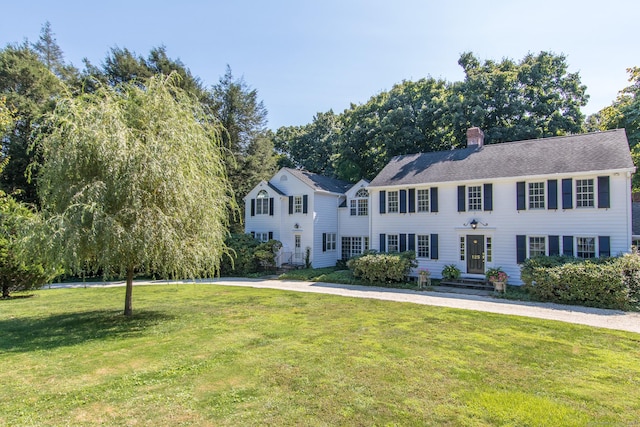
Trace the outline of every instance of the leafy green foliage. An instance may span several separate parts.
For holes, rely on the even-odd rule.
[[[448,280],[456,280],[461,277],[461,272],[459,268],[454,264],[448,264],[450,265],[445,265],[443,269],[441,274],[443,279]]]
[[[627,310],[640,308],[640,255],[634,253],[615,258],[611,258],[599,260],[583,260],[567,257],[537,257],[523,265],[521,275],[525,288],[534,298],[545,301]]]
[[[223,257],[220,268],[220,274],[224,276],[242,276],[256,272],[258,268],[257,261],[255,257],[255,251],[261,243],[250,234],[235,233],[228,236],[225,243],[229,250],[228,255]]]
[[[229,211],[235,208],[223,161],[217,128],[210,122],[197,101],[173,84],[174,77],[157,76],[149,79],[142,89],[139,84],[124,84],[116,88],[102,87],[96,93],[61,100],[50,118],[51,133],[43,135],[42,144],[44,160],[39,179],[39,187],[45,221],[50,230],[39,243],[54,257],[59,257],[71,274],[102,270],[106,276],[125,274],[130,285],[134,272],[151,272],[163,277],[198,277],[215,275],[219,270],[221,257],[226,253],[225,241]],[[125,310],[130,302],[128,287]]]
[[[6,105],[14,114],[15,120],[6,133],[2,130],[0,155],[2,159],[8,158],[10,160],[0,175],[0,187],[20,201],[31,203],[37,203],[36,183],[28,180],[27,173],[29,165],[39,161],[37,145],[34,135],[44,130],[43,115],[54,109],[55,98],[64,92],[64,84],[48,70],[30,46],[26,44],[9,46],[0,51],[0,93],[6,100]]]
[[[632,156],[635,166],[640,168],[640,67],[633,67],[626,70],[630,74],[629,81],[631,85],[621,90],[616,100],[609,106],[588,118],[588,126],[591,131],[625,128],[630,146],[632,150]],[[633,179],[633,190],[640,191],[640,174],[634,174]]]
[[[276,159],[271,134],[266,130],[267,116],[267,111],[262,101],[258,100],[258,90],[250,88],[242,78],[238,79],[233,76],[231,68],[227,65],[226,73],[213,88],[211,106],[213,113],[224,129],[221,136],[225,150],[227,173],[237,200],[241,199],[256,185],[263,179],[268,179],[275,173]],[[241,217],[232,217],[230,221],[234,230],[239,232],[242,228],[240,221]]]
[[[586,86],[582,85],[578,73],[569,73],[565,56],[543,51],[536,55],[528,53],[519,63],[507,58],[498,63],[488,60],[482,63],[471,52],[461,54],[459,62],[465,73],[465,81],[454,88],[465,121],[455,123],[463,126],[456,131],[459,133],[465,131],[468,127],[477,126],[485,130],[485,138],[488,143],[494,143],[570,134],[582,131],[584,117],[580,109],[587,104]]]
[[[521,279],[524,285],[532,285],[535,280],[535,275],[538,268],[550,268],[560,266],[569,263],[579,263],[583,261],[578,258],[561,255],[557,255],[555,256],[538,256],[526,259],[520,266],[521,274]]]
[[[33,217],[34,213],[24,205],[16,201],[4,192],[0,190],[0,285],[2,298],[9,298],[12,292],[36,289],[55,277],[58,272],[36,256],[27,256],[20,248],[19,240],[29,219]]]
[[[492,280],[489,278],[493,277],[497,277],[499,273],[503,272],[502,268],[500,267],[496,267],[492,268],[486,269],[485,276],[487,280]]]
[[[411,251],[407,251],[399,254],[377,253],[371,253],[350,259],[346,264],[353,272],[354,277],[370,283],[377,283],[402,282],[406,279],[412,269],[417,265],[415,261],[415,252]]]
[[[276,266],[276,260],[275,258],[277,253],[282,247],[282,242],[272,239],[268,241],[260,244],[256,249],[254,253],[254,256],[258,264],[262,270],[275,270]]]

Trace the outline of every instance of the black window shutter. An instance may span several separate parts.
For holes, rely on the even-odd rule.
[[[291,215],[293,214],[294,206],[294,201],[293,196],[289,196],[289,214]]]
[[[563,236],[563,255],[568,256],[574,256],[573,247],[573,236]]]
[[[406,213],[407,211],[407,194],[406,190],[403,189],[399,191],[399,202],[400,206],[399,209],[400,213]]]
[[[411,251],[415,251],[415,234],[408,234],[408,250]]]
[[[524,262],[526,258],[526,236],[524,235],[517,235],[516,238],[516,245],[517,263],[520,264]]]
[[[599,176],[598,179],[598,208],[610,208],[610,178],[607,176]]]
[[[269,214],[270,216],[274,216],[274,198],[270,198],[269,201]]]
[[[610,251],[610,237],[608,236],[599,236],[599,257],[609,257],[611,256]]]
[[[430,210],[432,212],[438,212],[438,188],[433,186],[430,190],[430,205],[431,203]]]
[[[464,212],[465,210],[465,203],[466,189],[464,185],[460,185],[459,187],[458,185],[458,212]]]
[[[386,211],[386,191],[382,190],[379,194],[379,212],[380,214],[384,214]]]
[[[517,210],[526,210],[526,186],[525,182],[517,182]]]
[[[430,258],[435,260],[439,259],[438,248],[438,234],[431,234],[430,237]]]
[[[322,251],[325,252],[326,252],[327,248],[327,233],[322,233]]]
[[[407,251],[407,235],[405,234],[400,234],[399,237],[400,242],[399,243],[400,248],[399,252],[403,252]]]
[[[382,233],[379,236],[379,251],[382,252],[386,252],[386,235]]]
[[[409,189],[408,192],[408,204],[409,202],[408,210],[411,214],[412,213],[416,212],[416,190],[414,189]]]
[[[557,180],[549,180],[547,184],[548,190],[548,199],[547,203],[548,209],[557,209],[558,205],[558,184]]]
[[[308,213],[308,195],[303,195],[303,213],[306,214]]]
[[[268,233],[268,239],[271,240],[273,239],[273,233],[274,232],[270,231]]]
[[[572,188],[573,184],[571,178],[566,179],[562,179],[562,209],[573,209],[572,192]]]
[[[256,201],[255,199],[251,199],[250,215],[253,216],[255,216],[255,209]]]
[[[549,256],[551,256],[560,255],[559,238],[559,236],[555,235],[550,235],[549,237],[548,235],[549,243]]]
[[[492,211],[493,209],[493,195],[492,188],[493,188],[492,184],[484,184],[484,210],[487,211]]]
[[[250,233],[253,239],[254,237],[255,239],[255,233],[256,232],[252,231]]]

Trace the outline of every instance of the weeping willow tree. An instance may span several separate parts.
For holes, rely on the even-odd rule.
[[[104,87],[92,94],[61,100],[50,118],[48,133],[42,138],[43,162],[38,172],[38,188],[43,207],[42,218],[50,237],[39,242],[73,274],[101,273],[108,277],[126,277],[125,315],[132,315],[133,276],[140,271],[168,278],[192,278],[216,275],[219,271],[220,259],[227,251],[224,241],[228,231],[229,209],[237,209],[226,175],[218,129],[201,108],[199,103],[176,86],[176,77],[157,76],[146,81],[122,85],[115,88]]]

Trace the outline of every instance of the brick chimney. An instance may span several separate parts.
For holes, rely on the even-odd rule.
[[[468,129],[466,133],[467,139],[467,147],[477,146],[478,148],[482,148],[484,143],[484,133],[479,127],[473,127]]]

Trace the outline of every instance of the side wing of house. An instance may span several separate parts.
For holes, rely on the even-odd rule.
[[[245,197],[245,229],[260,239],[274,238],[282,242],[283,246],[278,258],[278,265],[285,264],[303,265],[309,262],[315,267],[334,266],[339,257],[338,234],[338,206],[348,184],[338,180],[301,170],[283,168],[272,177],[269,182],[262,182]]]

